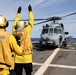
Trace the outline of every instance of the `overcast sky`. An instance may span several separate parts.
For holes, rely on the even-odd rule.
[[[76,0],[0,0],[0,15],[4,15],[7,19],[8,20],[14,20],[17,12],[18,7],[20,6],[22,7],[21,18],[22,19],[28,19],[28,5],[31,4],[32,6],[33,11],[34,15],[34,18],[39,18],[37,19],[42,18],[46,18],[56,16],[60,16],[60,17],[71,13],[76,12]],[[66,18],[67,20],[59,21],[59,22],[64,24],[65,31],[68,31],[69,32],[69,36],[71,36],[76,37],[76,19],[76,15],[72,16]],[[41,30],[43,25],[47,24],[45,23],[43,24],[39,24],[41,25],[34,26],[33,30],[31,34],[31,38],[39,38],[40,36]],[[9,27],[7,29],[8,32],[11,33],[12,29],[11,30],[13,23],[14,22],[9,22]],[[74,20],[68,20],[71,19],[72,18],[75,18]],[[35,22],[36,24],[36,21]]]

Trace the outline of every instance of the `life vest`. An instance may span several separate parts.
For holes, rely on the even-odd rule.
[[[12,55],[9,42],[10,34],[9,34],[5,32],[0,32],[0,68],[8,69],[7,68],[12,66],[10,65],[13,65],[12,59]]]

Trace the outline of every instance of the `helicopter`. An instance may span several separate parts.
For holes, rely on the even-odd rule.
[[[42,20],[46,20],[35,24],[36,25],[44,23],[51,21],[50,25],[49,23],[45,24],[42,28],[42,31],[40,35],[40,39],[39,42],[41,46],[48,46],[48,45],[56,47],[67,47],[67,38],[65,36],[69,34],[69,32],[65,32],[64,30],[64,26],[63,23],[58,23],[58,20],[62,20],[62,18],[70,16],[76,14],[76,12],[74,13],[72,13],[61,17],[53,16],[55,17],[50,17],[46,19],[40,19]]]
[[[59,47],[61,46],[66,47],[67,45],[67,41],[65,35],[68,35],[69,33],[70,32],[66,32],[64,31],[64,27],[63,23],[58,23],[58,20],[63,20],[63,18],[73,15],[75,15],[76,13],[76,12],[69,14],[61,17],[55,16],[47,18],[41,19],[33,19],[36,21],[43,21],[41,22],[36,23],[33,25],[36,25],[44,23],[51,21],[51,23],[49,24],[44,25],[42,28],[42,32],[41,33],[39,42],[41,46],[46,46],[47,45]],[[27,19],[23,19],[21,20],[28,21],[28,19]],[[10,21],[14,21],[12,20],[7,20]]]
[[[53,22],[55,23],[47,24],[44,26],[43,25],[42,31],[40,37],[40,41],[39,41],[42,46],[47,45],[56,46],[60,46],[62,43],[64,47],[66,47],[67,45],[67,44],[65,36],[66,35],[70,32],[65,32],[64,29],[64,25],[61,23],[57,23]]]

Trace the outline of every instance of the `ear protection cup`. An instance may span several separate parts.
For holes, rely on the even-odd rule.
[[[24,20],[24,27],[26,27],[26,22]]]
[[[7,20],[6,25],[7,28],[9,26],[9,22]]]
[[[0,27],[4,28],[7,27],[8,27],[9,23],[8,22],[4,16],[0,15]]]

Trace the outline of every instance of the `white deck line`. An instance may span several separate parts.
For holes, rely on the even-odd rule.
[[[51,64],[48,66],[54,67],[65,68],[72,69],[76,69],[76,66],[72,66],[64,65],[52,64]]]
[[[62,51],[66,51],[64,52],[68,51],[71,52],[72,51],[76,51],[76,50],[59,50]]]
[[[61,68],[72,69],[76,69],[76,66],[73,66],[65,65],[53,64],[45,64],[48,65],[50,67],[56,67]],[[40,66],[44,64],[42,63],[33,63],[33,65],[39,65]]]
[[[33,65],[40,65],[40,66],[44,64],[42,63],[37,63],[33,62]]]
[[[37,71],[34,75],[43,75],[46,70],[47,69],[49,65],[52,61],[60,49],[61,48],[59,48],[55,49],[55,50],[49,57],[43,64]]]

